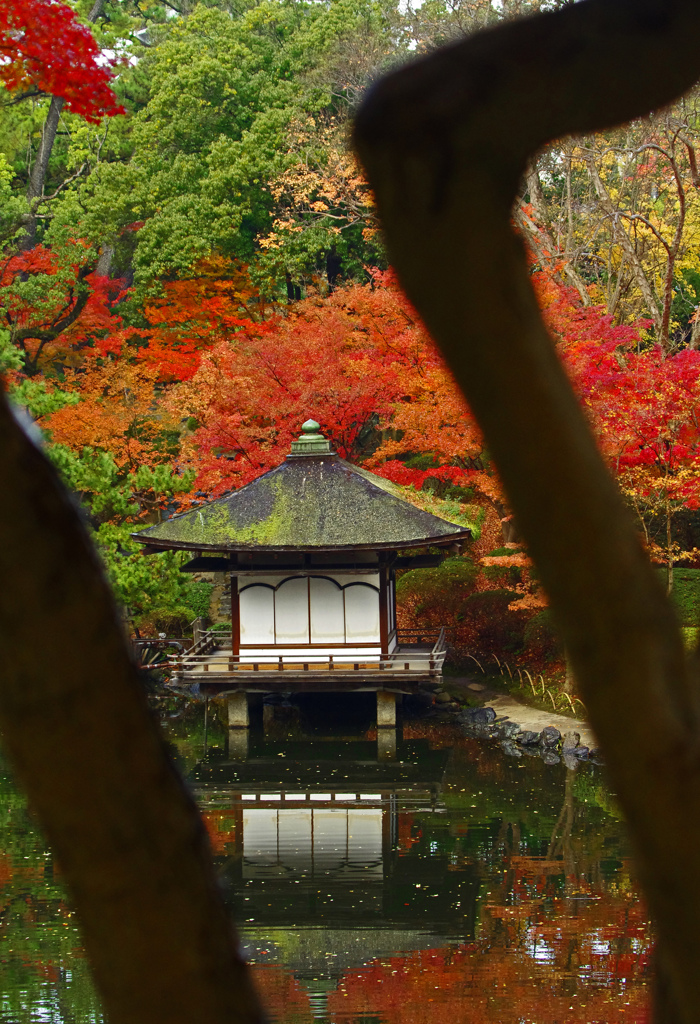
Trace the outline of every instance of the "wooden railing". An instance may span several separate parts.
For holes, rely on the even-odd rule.
[[[132,646],[138,662],[143,668],[158,667],[166,663],[174,656],[172,652],[173,648],[179,651],[181,656],[189,649],[190,645],[188,641],[180,638],[157,637],[159,638],[142,638],[132,639]]]
[[[220,675],[274,672],[279,673],[340,673],[378,672],[426,675],[434,676],[440,673],[446,652],[441,642],[442,634],[438,631],[438,637],[431,651],[403,651],[399,649],[389,654],[374,655],[366,660],[356,654],[348,655],[340,652],[336,655],[323,656],[305,652],[292,655],[280,656],[271,651],[254,659],[248,654],[233,654],[223,646],[221,633],[213,634],[209,631],[189,653],[170,659],[169,665],[176,674],[197,674],[209,673]]]
[[[131,643],[135,649],[148,648],[165,649],[169,647],[176,647],[183,651],[190,649],[191,645],[190,641],[186,638],[179,638],[158,637],[156,638],[132,638]]]
[[[371,673],[437,675],[441,670],[444,657],[419,659],[413,656],[407,661],[383,654],[378,661],[342,661],[330,656],[326,661],[301,661],[282,657],[273,661],[261,660],[240,662],[239,656],[222,657],[220,661],[205,657],[189,657],[169,659],[169,667],[177,674],[194,674],[237,675],[255,673],[309,673],[326,672],[338,674]]]
[[[201,655],[207,655],[216,648],[221,646],[225,642],[230,644],[231,640],[231,632],[222,632],[213,627],[202,633],[192,646],[186,657]]]
[[[446,654],[446,630],[445,626],[442,626],[439,631],[438,635],[434,644],[432,652],[433,656],[441,653],[443,662]]]
[[[429,644],[434,645],[442,639],[444,642],[445,626],[441,627],[431,627],[423,629],[403,628],[399,627],[396,632],[397,642],[401,645],[421,645]]]
[[[204,631],[189,650],[169,659],[169,667],[176,675],[189,674],[236,675],[272,672],[290,674],[323,672],[353,675],[360,672],[377,672],[406,675],[436,676],[440,674],[446,653],[445,627],[426,630],[399,630],[396,635],[401,645],[390,654],[373,654],[366,660],[355,653],[348,655],[341,650],[335,655],[315,655],[311,650],[280,656],[272,650],[253,659],[247,653],[233,654],[231,650],[231,632],[214,628]],[[415,646],[422,643],[432,645],[430,650],[402,649],[401,644]]]

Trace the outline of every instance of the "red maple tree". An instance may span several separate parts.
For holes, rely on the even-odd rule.
[[[357,459],[370,453],[377,443],[377,428],[389,421],[395,396],[402,394],[404,371],[424,341],[414,320],[397,303],[389,289],[355,286],[335,291],[328,298],[312,297],[298,303],[286,316],[278,313],[263,322],[243,324],[225,338],[220,334],[214,346],[202,355],[201,365],[190,381],[172,389],[169,404],[196,420],[198,426],[184,445],[189,459],[199,470],[198,487],[214,495],[245,483],[284,460],[302,422],[310,417],[317,419],[341,456]]]
[[[0,82],[11,91],[35,90],[63,98],[69,110],[96,124],[104,117],[126,112],[109,86],[112,79],[111,61],[102,54],[91,32],[77,20],[75,13],[68,5],[57,0],[8,0],[0,6]]]
[[[575,292],[543,278],[538,283],[549,324],[559,342],[558,346],[574,387],[588,413],[591,426],[609,466],[638,517],[652,556],[666,563],[671,586],[674,562],[680,558],[697,557],[695,552],[682,550],[674,536],[673,519],[678,511],[700,507],[700,352],[690,348],[668,353],[644,340],[645,321],[634,325],[617,325],[598,307],[584,307]]]
[[[89,246],[78,240],[67,243],[59,252],[39,244],[28,251],[9,254],[0,264],[0,296],[3,308],[2,319],[4,327],[9,330],[11,340],[24,356],[24,372],[30,377],[40,373],[52,373],[65,367],[78,365],[77,354],[96,345],[115,345],[124,338],[121,318],[113,310],[125,294],[122,280],[98,276],[95,272],[96,257]],[[27,300],[27,283],[30,279],[34,285]]]
[[[157,368],[159,381],[166,383],[190,380],[198,370],[204,352],[220,342],[229,340],[244,328],[255,329],[255,324],[265,318],[266,306],[257,289],[252,285],[246,266],[236,261],[217,256],[211,256],[198,262],[191,277],[165,283],[160,294],[144,303],[144,316],[149,326],[137,334],[147,340],[137,351],[136,358]],[[119,342],[126,339],[117,338],[114,351],[119,351]]]

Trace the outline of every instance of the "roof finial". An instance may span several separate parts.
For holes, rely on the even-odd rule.
[[[301,430],[302,432],[298,439],[292,442],[291,449],[292,456],[305,456],[321,454],[331,454],[331,450],[330,443],[320,431],[320,424],[313,419],[309,419],[302,424]]]

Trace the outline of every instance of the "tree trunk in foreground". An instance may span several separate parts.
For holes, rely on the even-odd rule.
[[[197,810],[168,758],[148,706],[95,553],[74,506],[48,462],[16,425],[0,392],[0,537],[0,721],[3,743],[56,854],[78,912],[90,961],[110,1024],[255,1024],[262,1019],[248,972],[238,953],[237,939],[217,887],[206,834]]]
[[[630,828],[642,882],[656,922],[661,966],[657,1020],[700,1022],[700,881],[696,867],[700,842],[700,737],[696,673],[686,663],[680,631],[663,587],[643,553],[619,493],[603,463],[541,319],[529,279],[523,248],[511,225],[511,207],[529,159],[546,142],[569,133],[596,131],[643,114],[678,97],[700,74],[700,5],[694,0],[584,0],[560,12],[506,25],[431,54],[381,81],[358,112],[354,140],[376,196],[391,259],[402,282],[450,364],[493,453],[522,533],[536,562]]]

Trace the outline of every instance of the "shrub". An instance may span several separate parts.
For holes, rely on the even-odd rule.
[[[204,580],[192,580],[187,587],[186,596],[187,605],[191,608],[194,614],[193,617],[202,617],[206,619],[210,618],[210,609],[213,584]]]
[[[467,557],[454,557],[446,559],[436,568],[410,570],[402,574],[397,581],[397,603],[401,625],[408,627],[433,626],[454,623],[464,602],[474,593],[478,569]]]
[[[674,581],[671,595],[675,605],[682,625],[692,627],[700,625],[700,569],[686,568],[674,568]],[[666,580],[666,569],[662,567],[659,571],[664,581]]]
[[[463,653],[486,657],[494,653],[500,656],[518,653],[523,645],[526,616],[521,612],[509,610],[509,604],[517,598],[517,594],[510,590],[503,588],[496,590],[479,592],[472,595],[464,604],[458,630],[458,646]]]
[[[523,636],[524,654],[529,660],[541,663],[562,660],[564,656],[563,648],[554,629],[549,609],[543,609],[529,620],[525,627]]]

